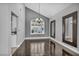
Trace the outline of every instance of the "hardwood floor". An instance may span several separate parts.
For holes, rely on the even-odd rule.
[[[25,41],[24,41],[19,48],[15,49],[17,50],[11,55],[14,56],[25,56]]]
[[[24,40],[24,41],[19,48],[17,48],[17,50],[13,54],[12,56],[50,56],[50,55],[55,55],[55,51],[54,51],[55,50],[55,44],[54,43],[53,44],[52,43],[50,44],[50,42],[53,42],[50,40],[49,39],[37,39],[37,40],[36,39],[35,40],[33,39],[33,40]],[[53,53],[52,50],[53,50]],[[53,45],[53,46],[52,45]],[[52,46],[52,47],[51,46]],[[51,53],[52,52],[52,53]]]

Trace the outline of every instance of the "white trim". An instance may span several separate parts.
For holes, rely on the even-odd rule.
[[[16,46],[17,48],[21,46],[21,44],[25,41],[23,40],[20,44]]]
[[[25,40],[34,39],[51,39],[48,37],[26,37]]]
[[[57,40],[50,37],[51,40],[56,43],[66,48],[79,55],[79,50],[76,50],[78,49],[74,47],[64,43],[60,41],[57,41]]]

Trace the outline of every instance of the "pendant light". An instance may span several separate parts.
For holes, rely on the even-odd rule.
[[[37,19],[37,22],[40,23],[42,18],[40,18],[40,2],[38,5],[38,11],[39,15]]]

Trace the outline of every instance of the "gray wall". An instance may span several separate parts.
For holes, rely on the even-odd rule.
[[[18,4],[14,3],[10,4],[6,3],[0,3],[0,57],[2,55],[3,56],[7,55],[11,55],[11,45],[12,41],[11,38],[12,40],[11,29],[11,12],[14,12],[18,17],[18,29],[17,27],[18,31],[16,42],[17,40],[16,45],[16,46],[20,44],[20,42],[21,44],[23,40],[24,42],[24,39],[25,35],[24,37],[25,29],[25,25],[24,27],[25,23],[25,10],[24,12],[25,9],[23,4]],[[14,43],[15,43],[15,42],[14,41]]]
[[[8,5],[6,4],[0,4],[0,56],[3,55],[8,55],[8,47],[9,49],[8,44],[8,40],[9,36],[8,38],[9,34],[9,31],[8,33],[9,29],[8,26],[9,28],[9,23],[8,25],[9,21],[8,18],[9,20],[8,16],[9,18],[8,14],[9,16],[8,9]]]
[[[37,35],[31,35],[30,32],[30,21],[38,17],[39,17],[39,14],[32,10],[26,7],[25,10],[25,37],[45,37],[49,36],[49,19],[46,17],[42,15],[40,15],[40,17],[44,20],[45,24],[45,34],[40,34],[42,35],[38,34],[39,35],[35,34]]]
[[[53,19],[49,19],[51,20],[49,21],[56,20],[56,36],[55,40],[62,42],[62,17],[75,11],[78,11],[78,24],[77,28],[78,26],[77,30],[78,28],[77,35],[77,46],[78,44],[77,48],[70,46],[76,50],[79,50],[79,4],[73,4],[69,6],[55,15],[51,18]],[[70,51],[63,47],[57,44],[56,45],[56,55],[62,55],[62,49],[64,49],[68,51],[69,53]]]
[[[20,45],[24,40],[25,34],[25,8],[24,4],[20,3],[19,4],[15,3],[10,3],[12,4],[8,4],[9,10],[10,16],[9,14],[10,17],[8,18],[12,18],[11,17],[11,12],[15,13],[18,17],[17,22],[18,23],[17,28],[17,37],[16,42],[13,42],[14,40],[12,39],[14,39],[13,35],[10,35],[10,41],[9,39],[10,43],[13,43],[13,44],[16,43],[16,46]],[[9,20],[11,23],[11,19]],[[11,28],[11,25],[10,26]],[[12,44],[10,44],[10,45],[11,45]]]

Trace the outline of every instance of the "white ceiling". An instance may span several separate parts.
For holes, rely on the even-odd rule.
[[[40,14],[41,14],[49,18],[53,18],[51,17],[54,16],[54,15],[62,10],[72,4],[70,3],[40,3]],[[25,6],[39,13],[39,3],[26,3]]]

